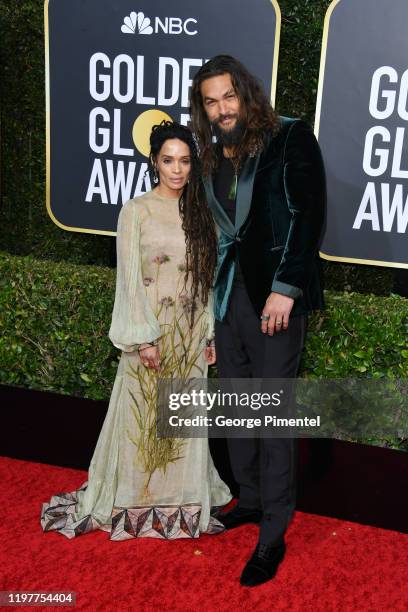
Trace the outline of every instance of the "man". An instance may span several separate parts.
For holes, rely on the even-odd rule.
[[[219,231],[219,253],[214,287],[215,335],[219,378],[296,378],[305,335],[307,312],[324,306],[318,268],[318,245],[324,218],[325,188],[324,170],[319,147],[311,129],[303,121],[279,117],[272,108],[260,85],[242,64],[230,56],[221,55],[215,57],[201,67],[193,81],[191,96],[192,127],[199,142],[207,199]],[[284,534],[294,510],[295,445],[293,439],[228,439],[232,470],[241,490],[236,507],[219,518],[228,530],[246,523],[259,523],[259,541],[241,576],[241,585],[254,586],[273,578],[285,553]]]

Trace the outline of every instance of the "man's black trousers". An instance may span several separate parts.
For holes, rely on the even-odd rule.
[[[215,322],[215,337],[218,374],[219,378],[296,378],[305,336],[307,319],[306,315],[300,315],[290,318],[288,328],[270,336],[261,332],[261,322],[250,301],[245,286],[241,283],[234,283],[225,322]],[[295,485],[296,443],[295,439],[255,438],[228,438],[228,445],[232,470],[235,478],[240,487],[239,508],[261,508],[260,542],[264,544],[274,544],[282,537],[292,516],[295,506]]]

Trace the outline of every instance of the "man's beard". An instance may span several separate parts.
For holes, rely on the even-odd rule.
[[[237,115],[220,115],[212,124],[213,130],[218,142],[227,148],[232,148],[237,146],[241,141],[245,131],[245,124],[239,119]],[[224,129],[220,126],[219,122],[227,117],[233,117],[237,119],[235,124],[232,128],[228,129]]]

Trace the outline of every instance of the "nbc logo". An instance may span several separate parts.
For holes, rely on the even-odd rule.
[[[136,13],[134,11],[124,18],[124,22],[121,28],[122,33],[131,34],[135,34],[136,32],[140,34],[153,34],[153,27],[149,24],[151,23],[150,18],[146,17],[143,12]]]
[[[198,22],[193,18],[182,19],[177,17],[166,17],[162,19],[158,17],[153,18],[153,26],[151,19],[142,12],[138,12],[132,11],[129,15],[125,17],[120,31],[125,34],[141,34],[148,35],[161,33],[173,35],[184,34],[192,36],[198,33],[197,29],[194,29]]]

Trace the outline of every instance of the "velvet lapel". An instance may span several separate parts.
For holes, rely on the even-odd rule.
[[[260,158],[260,154],[253,157],[248,157],[245,162],[238,180],[236,204],[235,232],[238,233],[239,229],[243,226],[248,216],[251,207],[253,187],[256,173]]]
[[[260,158],[260,154],[253,157],[248,157],[245,162],[238,180],[236,203],[236,211],[235,228],[215,196],[212,177],[205,177],[203,181],[206,193],[208,204],[214,216],[215,221],[222,231],[233,239],[247,219],[250,209],[252,198],[252,194],[255,177]]]
[[[233,239],[235,232],[234,226],[225,212],[223,208],[216,198],[214,191],[213,180],[211,176],[203,178],[204,187],[206,192],[207,202],[213,214],[216,223],[226,235]]]

